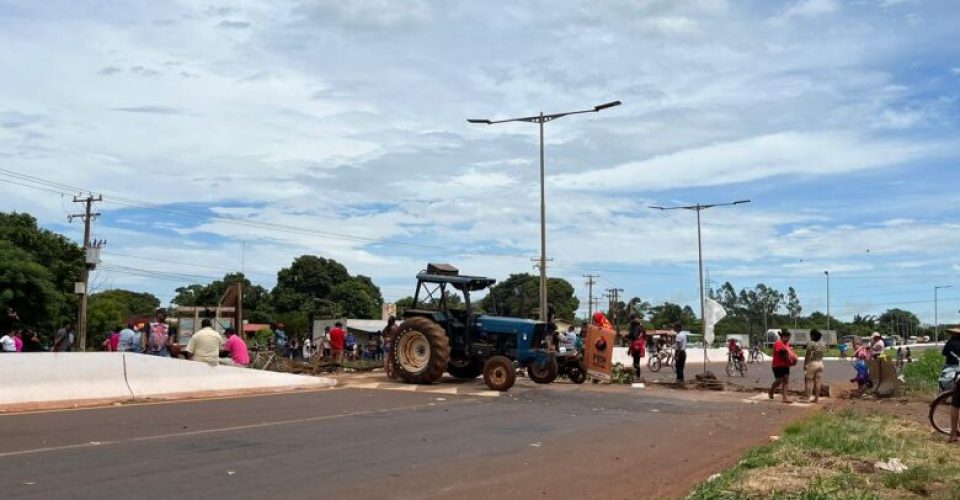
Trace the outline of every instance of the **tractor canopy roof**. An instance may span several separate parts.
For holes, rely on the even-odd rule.
[[[454,275],[436,274],[423,271],[417,275],[417,279],[422,282],[433,283],[447,283],[459,290],[476,291],[485,289],[496,283],[495,279],[483,277]]]

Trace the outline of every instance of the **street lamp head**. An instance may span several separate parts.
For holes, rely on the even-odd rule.
[[[617,100],[618,101],[614,101],[595,106],[594,107],[594,112],[598,112],[602,110],[621,105],[622,103],[621,101]]]
[[[828,276],[829,276],[830,272],[829,274],[829,271],[824,271],[824,274]]]
[[[491,124],[491,121],[488,119],[467,119],[468,123],[477,124]]]
[[[742,200],[736,201],[732,204],[734,205],[737,205],[742,204],[749,203],[752,201],[748,199],[746,200]]]

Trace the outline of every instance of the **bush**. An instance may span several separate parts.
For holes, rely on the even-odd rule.
[[[941,370],[944,365],[944,359],[938,350],[932,349],[928,349],[923,351],[912,363],[908,363],[904,368],[903,372],[906,383],[906,389],[911,392],[930,393],[934,393],[938,392],[938,378]]]

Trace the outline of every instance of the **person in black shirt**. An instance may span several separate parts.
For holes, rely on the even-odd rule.
[[[950,339],[945,343],[942,353],[945,358],[945,364],[949,366],[960,366],[960,328],[952,328],[947,330],[951,335]],[[958,436],[960,420],[960,387],[955,386],[952,398],[951,425],[951,432],[949,442],[953,443],[958,442]]]

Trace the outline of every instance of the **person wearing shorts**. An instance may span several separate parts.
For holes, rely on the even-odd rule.
[[[782,329],[779,336],[779,340],[774,344],[772,364],[772,368],[775,380],[771,386],[768,392],[769,399],[774,399],[775,392],[778,387],[782,387],[782,400],[785,404],[790,402],[787,395],[789,384],[790,367],[795,363],[795,357],[789,345],[791,334],[787,329]]]
[[[810,334],[810,341],[807,346],[804,361],[805,385],[805,393],[807,400],[813,403],[817,403],[820,396],[823,371],[823,359],[826,348],[825,344],[822,340],[822,334],[819,330],[813,329]]]

